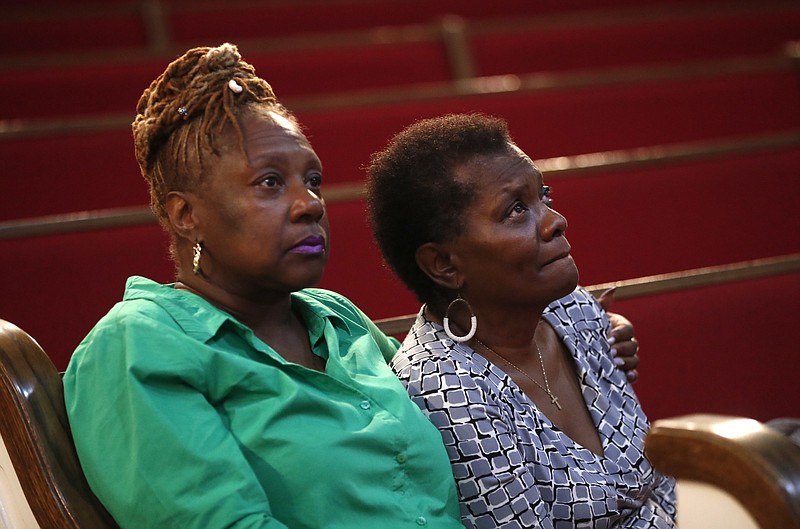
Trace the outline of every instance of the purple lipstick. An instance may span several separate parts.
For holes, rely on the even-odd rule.
[[[291,252],[305,254],[318,254],[324,252],[325,248],[325,239],[319,235],[313,235],[304,239],[298,244],[291,249]]]

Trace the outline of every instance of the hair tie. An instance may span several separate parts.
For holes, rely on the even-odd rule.
[[[237,82],[235,79],[231,79],[228,84],[228,87],[235,93],[240,93],[243,91],[243,87],[239,84]]]

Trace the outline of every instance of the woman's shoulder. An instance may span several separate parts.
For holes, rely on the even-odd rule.
[[[596,326],[605,327],[607,323],[607,316],[597,300],[585,289],[579,286],[571,293],[553,302],[545,309],[544,316],[554,324],[592,328]]]
[[[211,315],[220,312],[201,298],[189,292],[177,290],[170,284],[163,284],[138,276],[132,276],[127,280],[122,299],[113,305],[110,309],[96,324],[92,331],[108,330],[133,331],[139,328],[152,332],[153,327],[172,327],[179,328],[211,319]]]
[[[445,337],[440,327],[427,319],[424,315],[424,309],[421,309],[403,341],[397,354],[392,361],[392,366],[397,372],[413,365],[418,365],[424,362],[430,362],[437,363],[443,361],[453,361],[453,355],[457,345]]]
[[[186,348],[181,346],[189,341],[204,342],[216,333],[225,317],[221,312],[206,304],[202,299],[188,292],[175,290],[171,285],[163,285],[144,278],[133,277],[128,280],[122,300],[113,305],[108,312],[99,319],[73,353],[71,364],[85,358],[97,356],[110,358],[111,352],[125,352],[125,358],[129,359],[141,352],[155,350],[170,350],[172,361]]]
[[[169,311],[164,302],[166,297],[163,291],[166,287],[148,279],[134,276],[128,279],[122,299],[114,304],[98,321],[94,327],[93,332],[104,330],[117,330],[149,321],[166,319]]]
[[[427,320],[421,311],[390,365],[400,379],[412,377],[425,377],[429,379],[446,379],[448,387],[469,385],[474,387],[475,381],[485,376],[489,369],[489,363],[467,345],[459,344],[448,338],[441,327]]]
[[[294,293],[293,296],[302,300],[306,303],[308,303],[318,310],[327,311],[334,313],[340,316],[358,320],[362,319],[366,317],[362,311],[347,297],[337,292],[331,290],[320,288],[306,288]]]
[[[344,307],[352,308],[357,307],[351,300],[342,294],[325,288],[305,288],[295,293],[296,295],[307,298],[317,300],[322,303],[334,305],[340,305]]]

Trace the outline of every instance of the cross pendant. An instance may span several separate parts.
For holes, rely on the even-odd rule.
[[[551,402],[556,406],[558,410],[561,410],[562,408],[563,407],[559,404],[558,399],[555,395],[551,394],[550,393]]]

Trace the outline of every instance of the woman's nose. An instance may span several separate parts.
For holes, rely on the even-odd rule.
[[[304,185],[293,191],[292,195],[291,218],[295,222],[307,219],[315,221],[319,221],[325,213],[325,209],[324,200],[314,191]]]
[[[540,225],[540,232],[543,239],[548,240],[564,235],[568,224],[566,218],[556,211],[546,206]]]

